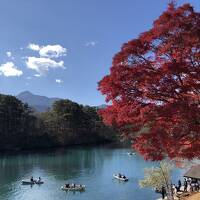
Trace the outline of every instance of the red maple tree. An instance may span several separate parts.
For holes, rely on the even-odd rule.
[[[158,160],[168,157],[172,159],[177,157],[191,159],[196,157],[200,158],[200,13],[195,12],[193,8],[190,4],[185,4],[181,7],[177,7],[172,3],[170,3],[167,10],[155,21],[151,29],[139,35],[139,37],[128,42],[123,45],[119,53],[114,56],[109,75],[105,76],[99,83],[99,89],[110,104],[106,109],[100,111],[100,113],[107,124],[111,124],[118,127],[121,131],[123,135],[128,137],[132,142],[135,149],[144,156],[145,159]]]

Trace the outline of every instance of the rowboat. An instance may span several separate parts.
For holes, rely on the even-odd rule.
[[[22,180],[22,184],[25,185],[31,185],[35,184],[35,181],[26,180]]]
[[[136,153],[131,152],[127,152],[128,155],[134,155]]]
[[[36,184],[43,184],[44,182],[40,180],[36,180],[35,183]]]
[[[44,182],[40,180],[32,180],[34,181],[28,180],[22,180],[22,184],[24,185],[28,185],[39,184],[37,185],[42,184],[44,183]]]
[[[118,174],[113,174],[113,176],[114,178],[119,180],[122,181],[128,181],[128,178],[124,177],[124,175],[119,176]]]
[[[85,190],[85,185],[74,185],[76,186],[69,185],[69,187],[63,186],[61,188],[62,190],[69,191],[81,191]]]

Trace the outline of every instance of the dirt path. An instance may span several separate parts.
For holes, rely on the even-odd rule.
[[[187,198],[183,199],[184,200],[200,200],[200,193],[196,193],[198,194],[195,194]]]

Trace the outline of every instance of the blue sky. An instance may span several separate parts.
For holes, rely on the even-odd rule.
[[[67,98],[82,104],[95,105],[99,105],[104,103],[104,97],[97,90],[97,83],[104,75],[108,74],[113,55],[118,52],[122,44],[127,41],[136,37],[139,33],[143,32],[151,27],[153,22],[166,8],[169,0],[84,0],[0,0],[0,24],[1,28],[0,35],[0,93],[15,95],[25,90],[28,90],[34,93],[51,97],[56,97]],[[188,2],[192,4],[198,12],[200,9],[200,4],[199,0],[178,0],[178,5]]]

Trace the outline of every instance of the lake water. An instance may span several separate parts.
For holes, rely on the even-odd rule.
[[[145,167],[149,167],[154,165],[157,163],[148,162],[144,161],[139,155],[134,155],[130,156],[126,153],[131,150],[125,148],[113,148],[103,146],[105,147],[79,147],[62,150],[38,153],[27,153],[11,155],[0,155],[0,200],[113,200],[154,200],[160,196],[150,189],[141,189],[138,185],[138,181],[143,178],[143,171]],[[85,184],[86,188],[85,192],[65,192],[59,188],[67,182],[71,182]],[[21,180],[30,178],[32,176],[35,178],[41,177],[46,182],[42,185],[33,185],[32,187],[29,185],[21,185]],[[126,174],[129,178],[129,182],[120,182],[112,177],[113,173],[116,173],[119,172]],[[183,172],[176,170],[174,173],[173,177],[176,182]]]

